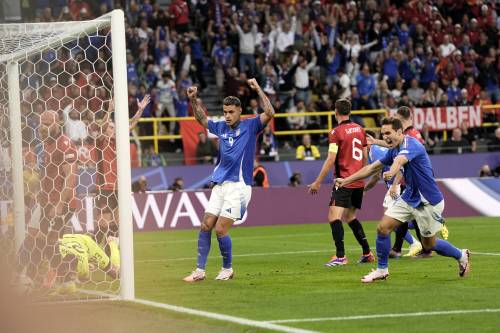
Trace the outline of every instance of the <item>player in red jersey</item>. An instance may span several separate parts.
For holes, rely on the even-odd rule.
[[[116,149],[115,125],[109,118],[110,113],[114,110],[114,102],[110,101],[107,113],[102,122],[102,127],[101,134],[96,140],[96,145],[98,153],[98,177],[97,181],[99,192],[96,203],[99,229],[96,235],[96,239],[98,243],[102,243],[108,236],[118,236],[118,225],[119,221],[118,210],[117,185],[117,172]],[[150,96],[146,95],[141,101],[137,100],[138,111],[130,121],[129,128],[130,132],[136,126],[144,110],[150,102]]]
[[[309,187],[309,193],[316,194],[322,182],[335,164],[335,177],[340,178],[354,174],[364,166],[367,159],[366,136],[362,127],[355,123],[350,121],[351,103],[345,99],[341,99],[335,102],[336,116],[338,124],[330,133],[328,155],[317,178]],[[336,249],[336,254],[325,266],[333,266],[346,265],[348,261],[345,255],[344,242],[344,231],[342,223],[342,217],[347,222],[363,250],[359,263],[371,262],[375,260],[371,251],[362,226],[356,216],[356,209],[361,209],[363,196],[364,180],[359,180],[344,188],[337,189],[333,187],[328,216]]]

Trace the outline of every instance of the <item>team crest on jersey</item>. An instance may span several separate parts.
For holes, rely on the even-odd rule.
[[[235,136],[239,136],[240,134],[240,129],[238,128],[235,133]]]

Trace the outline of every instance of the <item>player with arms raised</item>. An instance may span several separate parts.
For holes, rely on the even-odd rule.
[[[217,136],[220,144],[219,161],[213,172],[212,181],[217,185],[213,187],[208,205],[204,215],[198,240],[198,250],[197,269],[183,280],[187,282],[193,282],[205,279],[205,267],[211,244],[211,234],[214,227],[223,260],[222,268],[215,280],[227,280],[233,278],[232,257],[232,242],[228,233],[230,228],[236,220],[242,219],[251,197],[251,188],[257,135],[273,117],[275,112],[269,100],[254,78],[247,81],[251,89],[258,93],[261,100],[264,112],[255,118],[240,120],[242,109],[240,100],[233,96],[226,97],[223,101],[223,110],[225,121],[214,122],[208,119],[197,97],[197,88],[193,86],[188,88],[187,92],[196,120],[213,134]]]
[[[335,102],[336,117],[338,124],[330,133],[328,155],[316,180],[309,187],[310,194],[316,194],[322,182],[335,164],[335,177],[344,178],[350,176],[362,168],[367,160],[366,137],[363,128],[350,120],[351,104],[347,99],[340,99]],[[362,247],[362,254],[359,263],[371,262],[376,260],[372,254],[361,223],[356,217],[356,209],[361,209],[365,182],[361,179],[344,188],[333,188],[328,216],[332,233],[333,240],[336,248],[336,254],[324,265],[328,267],[346,265],[348,260],[345,254],[344,241],[344,231],[342,223],[343,215],[357,240]]]
[[[434,178],[433,170],[428,156],[423,145],[414,138],[403,134],[403,126],[401,120],[394,118],[385,118],[382,122],[381,134],[390,149],[382,159],[364,167],[354,174],[344,179],[336,178],[336,185],[341,188],[381,171],[384,165],[391,165],[390,170],[383,174],[384,180],[392,179],[402,167],[407,186],[404,192],[394,205],[388,208],[377,228],[377,243],[378,269],[371,272],[362,278],[362,282],[368,283],[378,280],[386,279],[389,275],[388,266],[388,258],[391,247],[390,240],[390,233],[404,222],[415,219],[421,231],[423,248],[429,251],[433,250],[441,255],[454,258],[458,261],[459,271],[459,276],[464,277],[470,270],[470,252],[466,249],[460,250],[444,240],[436,238],[436,234],[442,229],[444,202],[443,196]]]

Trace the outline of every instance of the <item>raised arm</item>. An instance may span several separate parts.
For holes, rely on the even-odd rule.
[[[139,121],[145,109],[148,105],[150,102],[150,95],[145,95],[143,99],[140,102],[137,98],[137,102],[138,110],[136,113],[130,121],[129,126],[129,131],[132,131],[135,127]]]
[[[369,144],[373,144],[377,145],[381,147],[389,148],[389,146],[384,140],[378,139],[375,138],[368,134],[366,136],[368,145]]]
[[[373,163],[365,166],[354,174],[344,179],[343,178],[339,178],[335,179],[335,185],[339,187],[344,187],[358,180],[363,179],[376,173],[381,171],[383,167],[383,165],[380,161],[376,161]]]
[[[198,104],[197,92],[197,88],[196,86],[192,86],[187,89],[187,94],[190,101],[195,119],[197,120],[199,124],[206,128],[208,127],[208,121],[205,113],[203,109],[199,103]]]
[[[260,116],[261,123],[265,126],[274,116],[275,112],[274,108],[266,95],[257,82],[256,78],[252,78],[247,81],[252,90],[253,90],[258,93],[264,111]]]

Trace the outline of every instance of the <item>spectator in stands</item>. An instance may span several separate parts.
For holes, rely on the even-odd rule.
[[[69,105],[63,110],[63,114],[65,123],[64,125],[65,133],[70,139],[76,143],[82,144],[84,140],[88,137],[87,125],[85,123],[82,119],[81,113],[72,106],[74,105]]]
[[[429,107],[434,106],[438,106],[440,101],[443,94],[443,90],[439,87],[436,81],[432,81],[423,96],[423,102],[424,106],[428,106]]]
[[[488,151],[494,152],[495,151],[500,151],[500,127],[497,127],[494,133],[494,137],[488,142]]]
[[[376,82],[374,76],[370,74],[370,70],[369,65],[365,63],[363,66],[362,73],[357,76],[356,81],[357,87],[360,97],[360,103],[359,107],[367,109],[376,109],[376,106],[374,98],[376,93]]]
[[[492,177],[493,175],[493,173],[489,165],[488,166],[487,164],[482,166],[479,172],[479,177]]]
[[[452,137],[444,142],[441,149],[443,153],[452,154],[461,154],[465,152],[470,152],[470,148],[469,143],[462,135],[462,130],[459,128],[455,128],[452,132]]]
[[[474,129],[469,128],[468,122],[465,120],[460,124],[460,128],[462,132],[462,137],[468,141],[470,148],[471,152],[476,152],[477,150],[477,137],[475,133]]]
[[[145,176],[141,175],[138,180],[132,183],[132,192],[135,193],[144,193],[150,190],[147,187],[147,180]]]
[[[207,138],[207,133],[201,130],[198,134],[199,140],[196,149],[196,157],[199,164],[213,164],[218,151],[216,146],[214,142]]]
[[[317,146],[311,144],[311,136],[308,134],[304,134],[302,140],[302,145],[298,146],[296,150],[296,158],[299,160],[315,160],[321,158],[320,153],[317,147]]]
[[[255,56],[255,50],[257,34],[258,30],[257,26],[254,22],[251,17],[240,26],[238,22],[238,15],[234,14],[232,18],[233,25],[232,28],[237,31],[239,38],[239,68],[240,72],[246,72],[247,67],[249,76],[249,77],[253,77],[256,69]]]
[[[176,85],[172,78],[172,74],[170,72],[166,72],[162,74],[162,79],[158,81],[156,86],[157,90],[158,102],[159,102],[156,114],[155,116],[158,117],[168,116],[169,117],[175,117],[176,113],[174,99],[177,93],[176,89]],[[169,129],[169,133],[173,134],[175,127],[175,122],[168,122]]]
[[[215,46],[213,52],[213,59],[215,67],[215,73],[216,85],[218,88],[222,88],[224,84],[224,79],[226,71],[228,70],[233,63],[233,49],[227,45],[227,39],[223,38],[220,42],[220,44]]]
[[[303,56],[298,56],[298,66],[295,71],[294,79],[294,83],[298,99],[302,100],[306,105],[309,103],[310,93],[310,88],[309,86],[310,82],[309,73],[316,65],[316,59],[315,55],[309,63],[307,58]]]
[[[254,168],[253,175],[254,185],[252,186],[258,187],[269,188],[269,181],[267,172],[264,166],[261,164],[256,160],[254,162]]]
[[[260,137],[259,142],[259,157],[261,161],[278,161],[279,157],[277,147],[278,147],[277,143],[276,138],[271,129],[269,125],[265,127],[263,132]]]
[[[167,164],[166,163],[161,155],[155,152],[155,150],[153,146],[149,146],[148,150],[145,153],[143,159],[143,166],[148,167],[157,167],[164,166]]]
[[[260,106],[257,99],[256,98],[252,98],[251,100],[250,98],[249,106],[247,107],[246,114],[257,115],[262,113],[263,111],[263,110]]]
[[[447,92],[446,92],[448,99],[449,106],[450,105],[456,105],[456,103],[459,99],[461,91],[459,87],[458,88],[459,82],[457,78],[455,78],[451,83],[451,85],[447,88]]]
[[[413,79],[411,82],[411,86],[407,91],[408,96],[410,101],[416,106],[421,106],[423,102],[424,93],[425,93],[423,89],[418,85],[418,83],[417,79]]]
[[[304,129],[305,127],[305,116],[293,116],[291,117],[287,117],[287,121],[289,126],[291,130],[297,130]],[[301,113],[306,112],[305,104],[303,100],[297,100],[296,104],[287,110],[287,113],[291,114],[296,113]]]
[[[289,180],[289,186],[293,187],[297,187],[301,185],[302,185],[302,176],[300,172],[296,171],[292,174],[292,175]]]
[[[178,191],[182,191],[184,188],[184,181],[182,177],[178,177],[174,179],[174,181],[168,189],[168,190],[176,192]]]

